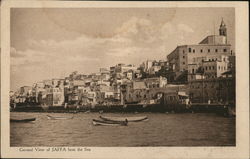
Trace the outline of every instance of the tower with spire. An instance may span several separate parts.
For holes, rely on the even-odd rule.
[[[222,17],[222,19],[219,30],[219,35],[221,36],[225,36],[226,38],[227,39],[227,30],[226,25],[223,19]],[[226,40],[226,41],[227,41],[227,40]]]

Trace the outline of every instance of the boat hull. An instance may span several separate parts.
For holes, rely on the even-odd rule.
[[[72,117],[55,117],[48,115],[47,114],[47,118],[51,120],[60,120],[73,119],[73,115]]]
[[[36,120],[36,118],[30,118],[26,119],[10,119],[10,122],[31,122]]]
[[[135,117],[108,117],[100,116],[101,119],[105,121],[118,121],[119,122],[127,120],[129,122],[137,122],[144,121],[148,120],[148,117],[147,116]]]
[[[93,125],[98,126],[127,126],[127,121],[117,122],[119,121],[100,121],[102,120],[93,119],[92,121]]]

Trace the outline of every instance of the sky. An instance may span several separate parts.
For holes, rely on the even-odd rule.
[[[11,50],[10,54],[11,58],[11,90],[15,90],[21,86],[28,85],[47,79],[56,78],[64,78],[74,71],[85,74],[98,72],[100,67],[109,67],[121,63],[138,65],[147,60],[165,60],[167,55],[179,45],[196,44],[203,40],[207,35],[218,34],[218,30],[222,17],[227,25],[228,33],[228,40],[234,49],[235,27],[234,8],[139,8],[63,8],[11,8],[11,26],[10,30],[11,42]]]

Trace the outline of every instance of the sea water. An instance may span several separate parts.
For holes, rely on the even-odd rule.
[[[148,116],[149,120],[141,122],[129,122],[127,126],[94,126],[92,123],[92,119],[98,119],[100,115],[99,113],[79,113],[75,114],[65,113],[35,113],[11,112],[11,118],[19,118],[36,117],[36,121],[27,123],[10,123],[10,146],[26,147],[31,146],[45,146],[49,147],[54,146],[79,146],[100,147],[121,146],[126,147],[149,146],[233,146],[236,144],[235,137],[235,118],[228,118],[210,113],[182,113],[184,114],[165,113],[104,113],[103,116]],[[61,120],[49,120],[46,115],[57,116],[74,117],[73,119]]]

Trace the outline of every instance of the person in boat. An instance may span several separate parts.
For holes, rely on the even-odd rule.
[[[128,120],[126,118],[125,120],[125,125],[129,124],[128,123]]]

